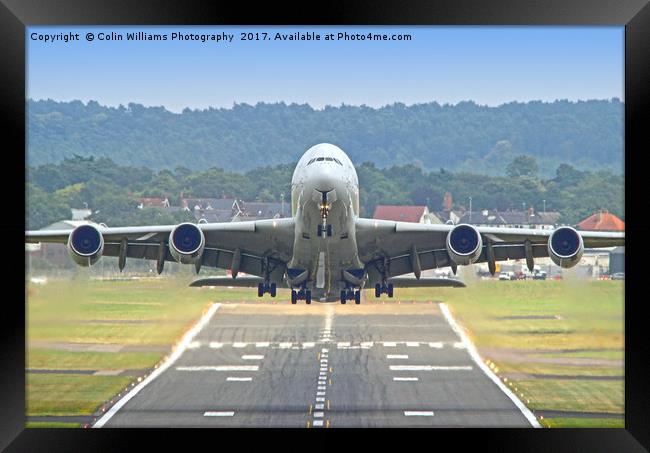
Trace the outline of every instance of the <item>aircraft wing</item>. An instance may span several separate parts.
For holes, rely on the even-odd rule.
[[[446,241],[448,233],[457,225],[435,224],[424,224],[359,218],[356,222],[356,237],[360,260],[365,263],[371,283],[381,281],[382,266],[387,267],[386,277],[391,277],[419,271],[449,266],[455,266],[446,249]],[[489,227],[476,227],[481,236],[483,245],[481,253],[475,263],[489,262],[489,255],[493,256],[493,262],[515,259],[523,259],[527,257],[527,247],[532,258],[549,257],[548,240],[554,230]],[[625,233],[611,232],[590,232],[578,231],[586,248],[623,246],[625,242]]]
[[[205,246],[199,266],[215,267],[229,269],[236,254],[239,261],[238,270],[252,275],[263,276],[263,266],[269,266],[273,269],[271,273],[273,277],[280,275],[279,280],[284,273],[285,263],[291,259],[294,239],[294,220],[290,218],[252,221],[196,224],[204,234]],[[104,240],[103,256],[119,257],[125,241],[125,257],[163,261],[175,261],[169,250],[169,235],[176,225],[124,227],[105,227],[93,225],[100,231]],[[50,230],[26,231],[25,241],[33,243],[40,242],[67,243],[72,228],[67,230]]]

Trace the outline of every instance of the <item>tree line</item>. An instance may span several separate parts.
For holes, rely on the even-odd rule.
[[[378,167],[403,166],[413,162],[428,172],[443,167],[448,170],[504,176],[506,164],[521,153],[536,157],[541,177],[550,178],[562,162],[581,170],[609,170],[620,175],[623,170],[623,119],[624,105],[619,99],[603,100],[509,103],[494,107],[479,105],[471,101],[443,105],[433,102],[409,105],[397,103],[379,108],[343,105],[314,109],[307,104],[261,103],[254,105],[236,104],[231,108],[186,109],[181,113],[173,113],[161,107],[148,107],[134,103],[111,108],[94,101],[59,102],[51,100],[27,100],[28,132],[28,164],[32,166],[58,162],[73,155],[107,157],[122,165],[158,170],[185,167],[195,172],[215,167],[230,171],[245,172],[262,166],[294,163],[307,148],[321,142],[334,143],[348,153],[353,162],[373,161]]]
[[[203,198],[237,198],[249,201],[280,201],[282,193],[286,201],[290,199],[290,184],[295,162],[262,167],[240,173],[216,167],[200,170],[192,170],[184,166],[155,170],[142,166],[119,165],[109,158],[75,155],[60,162],[27,167],[27,188],[26,224],[29,229],[38,229],[57,221],[70,218],[70,209],[87,207],[92,211],[91,220],[113,226],[159,224],[171,224],[194,219],[191,213],[153,208],[138,209],[138,197],[167,197],[172,206],[180,206],[180,196]],[[464,171],[451,171],[443,168],[427,171],[418,162],[381,168],[374,162],[365,162],[356,166],[360,184],[360,207],[362,216],[371,217],[377,204],[394,204],[427,205],[432,212],[441,210],[445,191],[452,194],[455,209],[466,209],[471,196],[473,209],[521,210],[532,206],[535,210],[560,211],[560,223],[574,224],[600,209],[606,209],[624,219],[624,176],[608,170],[582,171],[569,164],[559,164],[551,178],[540,177],[537,158],[521,154],[504,164],[505,176],[493,176]]]

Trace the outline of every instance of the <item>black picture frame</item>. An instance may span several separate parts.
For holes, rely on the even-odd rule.
[[[27,0],[0,0],[0,51],[1,55],[0,86],[4,149],[4,179],[7,208],[20,204],[12,196],[25,179],[20,177],[25,159],[25,27],[32,25],[88,25],[109,24],[132,25],[234,25],[257,24],[282,25],[577,25],[625,25],[625,85],[626,205],[627,241],[639,244],[626,252],[625,322],[625,429],[569,429],[549,430],[483,429],[468,436],[462,431],[439,429],[421,436],[428,442],[443,446],[445,440],[462,449],[473,437],[479,447],[492,451],[617,452],[647,451],[650,445],[650,394],[647,389],[649,348],[645,330],[648,317],[644,315],[645,303],[642,285],[643,215],[648,203],[643,203],[643,139],[649,102],[650,40],[650,7],[647,0],[555,0],[549,1],[521,0],[367,1],[319,3],[294,5],[272,2],[260,3],[253,7],[245,3],[188,0],[178,1]],[[0,448],[12,451],[130,451],[134,440],[144,440],[149,449],[168,444],[170,435],[192,439],[189,448],[205,440],[218,449],[226,432],[207,430],[141,430],[25,429],[25,311],[18,297],[6,297],[3,303],[4,322],[0,330],[0,407]],[[20,294],[21,270],[11,258],[25,252],[18,238],[24,234],[24,217],[13,214],[13,209],[5,214],[2,224],[4,240],[5,287],[10,286]],[[259,439],[271,445],[278,441],[280,448],[299,448],[294,432],[266,430]],[[396,436],[391,430],[376,430],[371,437],[381,441]],[[248,446],[251,436],[244,436]]]

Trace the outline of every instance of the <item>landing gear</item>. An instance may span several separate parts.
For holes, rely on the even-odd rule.
[[[324,236],[331,237],[332,235],[332,225],[330,224],[325,225],[321,224],[319,224],[317,229],[317,233],[319,237],[326,237]]]
[[[263,283],[259,283],[258,286],[258,297],[263,297],[264,294],[268,292],[271,296],[272,297],[276,297],[277,289],[276,283],[273,283],[265,282]]]
[[[375,286],[375,298],[379,298],[383,293],[388,295],[389,299],[393,297],[393,284],[391,283],[386,284],[385,282],[381,284],[377,283]]]
[[[291,291],[291,302],[292,304],[296,304],[298,300],[305,300],[306,304],[311,304],[312,299],[312,295],[311,290],[308,290],[304,288],[303,288],[299,290],[298,291],[294,290]]]
[[[346,290],[342,290],[340,294],[341,305],[342,304],[346,304],[347,300],[354,300],[355,304],[359,305],[361,300],[361,291],[359,290],[355,290],[350,289]]]

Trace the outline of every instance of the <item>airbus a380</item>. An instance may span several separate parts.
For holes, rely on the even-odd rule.
[[[374,287],[376,297],[386,294],[391,298],[395,287],[465,286],[458,279],[420,277],[423,270],[450,266],[456,274],[457,266],[485,262],[494,275],[496,262],[511,259],[525,259],[531,271],[535,258],[550,257],[554,263],[564,268],[572,267],[580,261],[585,248],[624,245],[624,233],[579,232],[568,225],[549,230],[515,228],[477,227],[467,224],[426,224],[359,218],[359,185],[355,168],[348,156],[337,146],[324,143],[311,147],[300,159],[293,174],[291,189],[292,218],[220,223],[182,223],[177,225],[111,228],[86,224],[70,230],[26,231],[26,242],[51,242],[66,243],[69,254],[78,265],[87,266],[94,264],[102,255],[118,257],[120,271],[125,267],[127,257],[156,260],[158,273],[162,272],[165,261],[172,261],[195,265],[197,274],[202,266],[230,269],[232,277],[203,278],[192,282],[191,286],[234,286],[257,287],[259,298],[268,292],[274,298],[278,287],[291,288],[291,303],[303,300],[308,304],[313,300],[360,303],[360,290]],[[240,271],[255,277],[237,277]],[[412,273],[415,277],[403,277]]]

